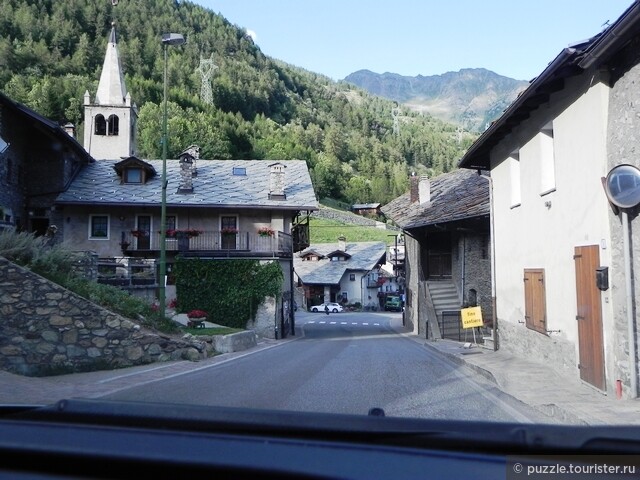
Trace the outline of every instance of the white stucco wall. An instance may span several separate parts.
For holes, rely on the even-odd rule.
[[[360,302],[363,306],[378,303],[377,293],[378,289],[377,288],[367,288],[367,276],[368,272],[360,271],[346,271],[340,282],[340,294],[347,291],[348,297],[348,303]],[[355,280],[350,280],[351,273],[355,276]]]
[[[560,330],[549,334],[548,348],[553,350],[555,341],[573,344],[576,359],[564,358],[565,367],[576,367],[578,356],[578,334],[576,318],[576,281],[573,255],[575,246],[599,245],[600,265],[611,265],[608,214],[609,206],[601,185],[601,178],[607,175],[606,152],[608,87],[596,81],[589,87],[583,86],[584,78],[568,81],[565,90],[553,97],[548,107],[541,107],[492,154],[492,174],[494,186],[494,203],[497,316],[509,332],[527,330],[523,322],[525,313],[523,276],[525,268],[545,268],[547,330]],[[543,174],[540,157],[543,146],[540,129],[553,120],[553,150],[555,161],[555,190],[544,194],[548,187],[542,185]],[[507,157],[519,147],[521,204],[512,207],[511,171]],[[608,291],[602,294],[605,355],[612,321]],[[580,90],[584,92],[572,104],[566,93]],[[544,351],[522,353],[534,356],[546,356]]]
[[[105,159],[118,160],[122,157],[126,157],[135,154],[135,133],[132,128],[136,121],[136,115],[132,107],[108,106],[101,105],[99,106],[85,106],[85,110],[84,147],[93,158],[100,160]],[[117,115],[119,119],[119,131],[118,135],[94,135],[95,128],[93,123],[95,118],[98,114],[102,114],[106,120],[111,115]]]

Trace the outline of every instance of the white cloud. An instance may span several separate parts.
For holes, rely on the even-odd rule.
[[[249,29],[245,29],[246,34],[255,42],[257,39],[257,35],[255,31]]]

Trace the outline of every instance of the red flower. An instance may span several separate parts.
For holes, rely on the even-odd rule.
[[[258,234],[261,236],[270,236],[268,237],[274,236],[275,232],[274,230],[269,227],[263,226],[258,229]]]
[[[206,312],[202,310],[195,309],[187,313],[187,317],[190,318],[204,318],[208,317]]]

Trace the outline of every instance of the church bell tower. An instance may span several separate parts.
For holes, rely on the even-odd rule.
[[[118,159],[135,155],[136,141],[135,135],[137,116],[137,106],[131,102],[131,97],[126,89],[117,46],[115,23],[112,25],[98,87],[93,103],[87,90],[84,95],[84,146],[90,155],[97,160],[106,159]]]

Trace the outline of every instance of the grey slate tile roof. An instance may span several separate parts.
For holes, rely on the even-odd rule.
[[[488,179],[482,177],[472,170],[458,169],[430,179],[430,192],[431,201],[422,205],[418,202],[411,203],[409,191],[382,207],[382,212],[402,228],[406,230],[431,225],[456,221],[469,218],[486,216],[490,215],[489,190],[489,184]]]
[[[275,161],[257,160],[197,160],[197,176],[193,178],[193,193],[185,194],[177,193],[180,182],[180,166],[178,160],[167,160],[167,206],[203,207],[248,207],[273,209],[318,210],[318,204],[305,161],[297,160],[281,161],[285,166],[285,200],[272,200],[268,199],[270,166]],[[117,161],[101,160],[87,165],[74,180],[68,190],[57,197],[57,204],[70,204],[158,206],[161,204],[162,160],[144,160],[155,168],[157,175],[148,180],[146,184],[123,184],[113,168]],[[232,175],[234,167],[246,168],[246,175]]]
[[[36,127],[49,132],[53,135],[65,146],[72,150],[87,162],[92,161],[92,158],[78,141],[67,133],[61,126],[24,105],[17,102],[0,92],[0,106],[17,111],[22,116],[26,117]]]
[[[303,283],[309,285],[337,285],[347,271],[369,271],[378,264],[386,253],[386,245],[382,242],[347,242],[346,251],[352,257],[344,261],[332,261],[328,258],[315,261],[303,261],[300,257],[311,251],[325,256],[336,251],[338,247],[338,243],[314,244],[301,252],[294,257],[294,270]]]

